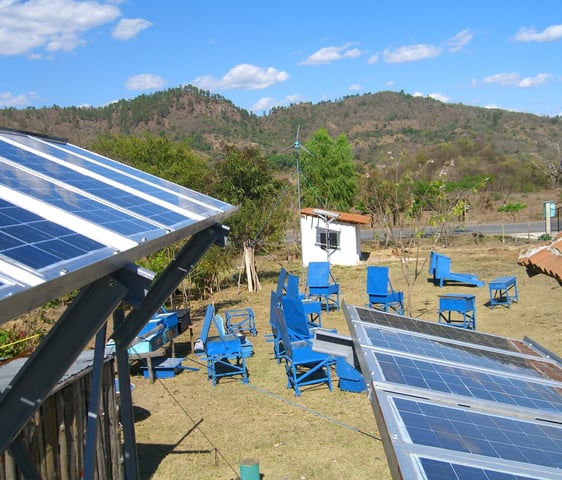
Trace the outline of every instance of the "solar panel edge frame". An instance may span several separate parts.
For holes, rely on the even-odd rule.
[[[209,217],[199,222],[188,226],[182,229],[170,232],[166,235],[141,243],[130,249],[116,253],[102,262],[98,262],[84,267],[51,280],[15,293],[2,299],[0,303],[2,307],[0,311],[0,325],[21,315],[41,306],[74,290],[85,286],[96,280],[128,265],[150,254],[176,242],[187,238],[214,225],[221,224],[223,220],[236,212],[239,207],[232,206],[233,208],[213,217]]]
[[[361,307],[348,306],[343,300],[342,307],[362,371],[369,372],[369,378],[365,378],[368,396],[383,443],[389,469],[394,480],[411,479],[426,479],[425,473],[420,471],[421,465],[412,460],[412,455],[419,455],[415,448],[417,444],[405,442],[398,437],[400,429],[396,422],[398,415],[389,405],[387,400],[380,401],[387,396],[393,395],[391,385],[377,382],[372,379],[373,371],[366,354],[362,349],[361,338],[354,322],[361,324],[368,324],[359,317],[356,309]],[[529,474],[534,475],[530,478],[550,479],[559,478],[560,472],[555,471],[556,469],[529,463]],[[503,462],[510,462],[502,460],[502,467],[501,472],[505,470],[514,474],[520,474],[522,466],[526,469],[528,468],[519,462],[514,462],[513,470],[508,463],[503,466]],[[540,476],[536,476],[537,467],[541,471]],[[449,457],[445,456],[442,461],[448,461]],[[474,454],[464,455],[474,458]],[[488,412],[475,412],[488,415]],[[426,399],[431,404],[431,397]],[[490,469],[494,461],[490,461]],[[484,460],[483,464],[488,464]]]
[[[443,403],[452,406],[464,405],[470,408],[477,408],[481,411],[500,415],[508,411],[518,418],[525,419],[536,419],[539,411],[541,414],[540,419],[545,421],[562,424],[562,412],[539,410],[529,407],[524,407],[512,404],[489,401],[480,398],[442,392],[437,390],[418,387],[391,381],[384,378],[384,372],[381,371],[379,363],[375,360],[371,360],[369,355],[365,355],[368,366],[367,371],[370,371],[373,377],[380,376],[380,380],[375,380],[375,384],[384,390],[426,399],[438,399]],[[369,353],[373,353],[381,352],[392,356],[395,355],[404,358],[416,358],[402,352],[394,353],[390,353],[379,348],[375,347],[369,347]],[[543,383],[540,378],[524,377],[522,381],[527,381],[538,384],[551,386],[558,388],[562,388],[562,383],[559,382],[555,385],[548,383],[547,378]],[[424,359],[420,356],[419,361],[429,362],[429,359]],[[522,376],[513,375],[512,378],[517,379]],[[466,370],[471,368],[465,366]],[[491,373],[490,369],[487,373]]]
[[[365,372],[370,372],[368,363],[362,350],[360,340],[355,330],[355,326],[353,322],[353,317],[357,317],[356,311],[343,300],[341,308],[344,314],[350,332],[361,370],[362,371],[367,389],[367,396],[372,408],[387,460],[388,467],[392,476],[393,480],[414,480],[419,478],[419,472],[407,472],[410,476],[403,477],[401,465],[382,411],[376,399],[375,386],[371,380],[371,375],[367,378]]]
[[[561,471],[555,468],[531,463],[525,464],[521,462],[451,450],[445,450],[438,447],[432,447],[405,440],[399,436],[402,431],[409,437],[406,427],[401,422],[400,417],[394,406],[394,397],[402,397],[412,401],[422,401],[431,404],[431,399],[425,399],[406,396],[389,391],[379,386],[374,387],[381,413],[385,418],[385,424],[387,418],[395,421],[394,430],[389,429],[389,437],[393,443],[394,454],[398,461],[401,473],[408,470],[404,468],[404,461],[410,462],[409,455],[430,456],[447,461],[454,460],[458,463],[472,466],[476,465],[490,469],[495,468],[500,471],[513,474],[521,474],[523,469],[526,474],[533,474],[535,478],[560,479]],[[417,478],[405,475],[404,477],[395,477],[407,480]],[[408,474],[414,474],[417,469],[413,468]],[[460,408],[460,406],[454,407],[446,406],[450,408]],[[419,478],[425,480],[425,475]],[[539,471],[541,476],[536,476]],[[473,413],[483,413],[477,411]]]

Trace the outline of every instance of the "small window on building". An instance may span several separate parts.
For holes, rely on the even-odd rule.
[[[340,250],[340,231],[333,231],[322,229],[317,229],[316,241],[316,245],[325,250]]]

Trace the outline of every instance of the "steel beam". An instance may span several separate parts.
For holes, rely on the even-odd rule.
[[[98,424],[99,406],[101,398],[101,392],[103,373],[105,346],[105,339],[107,328],[106,322],[96,334],[94,357],[94,361],[90,385],[90,396],[88,404],[88,413],[86,435],[83,478],[85,480],[90,480],[94,478],[96,452],[98,432]]]
[[[112,336],[117,347],[127,347],[146,323],[158,310],[186,276],[192,271],[194,267],[211,246],[216,243],[220,246],[225,246],[228,228],[220,224],[216,224],[192,236],[166,268],[155,280],[141,305],[137,308],[133,308],[123,323],[116,328]]]

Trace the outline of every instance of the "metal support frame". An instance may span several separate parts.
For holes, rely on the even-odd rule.
[[[130,387],[128,346],[147,322],[162,305],[213,244],[225,246],[228,228],[220,224],[216,224],[192,236],[166,268],[155,280],[138,308],[133,308],[125,318],[121,309],[115,312],[115,325],[112,337],[115,341],[120,393],[120,409],[124,435],[124,452],[125,474],[127,479],[138,479],[138,463]]]
[[[173,260],[147,291],[147,286],[152,279],[150,272],[145,273],[133,264],[97,280],[82,289],[43,340],[37,349],[29,358],[0,397],[0,454],[10,448],[19,467],[31,478],[36,478],[36,470],[23,464],[28,462],[29,454],[18,439],[18,434],[51,391],[84,349],[92,337],[105,328],[108,316],[113,312],[116,326],[112,336],[115,341],[120,386],[121,414],[124,430],[125,478],[138,479],[138,466],[134,428],[127,347],[148,320],[157,310],[213,244],[225,246],[228,228],[218,223],[193,235]],[[97,431],[97,409],[99,400],[103,351],[99,334],[96,340],[96,347],[89,415],[85,460],[85,478],[91,478],[93,474]],[[117,309],[124,299],[134,307],[125,319],[122,309]]]
[[[96,448],[98,432],[98,414],[101,395],[101,390],[103,371],[103,365],[105,345],[105,339],[107,328],[107,323],[104,323],[101,329],[97,332],[96,336],[94,356],[94,362],[91,380],[90,391],[90,396],[88,404],[88,412],[86,438],[83,478],[83,480],[90,480],[94,478]]]
[[[117,346],[121,345],[128,346],[142,328],[148,319],[154,315],[179,284],[191,271],[197,263],[212,245],[216,243],[220,246],[224,246],[228,232],[228,228],[220,224],[216,224],[192,236],[176,256],[154,282],[141,305],[137,308],[133,308],[121,325],[117,327],[112,336]]]
[[[102,327],[108,317],[125,296],[127,288],[110,276],[106,276],[83,288],[46,336],[37,349],[29,358],[0,397],[0,452],[4,452],[10,445],[52,389],[76,359],[96,332]]]

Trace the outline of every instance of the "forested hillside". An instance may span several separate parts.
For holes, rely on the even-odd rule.
[[[302,103],[274,109],[265,115],[259,116],[237,107],[229,99],[189,86],[184,86],[124,100],[100,108],[55,106],[38,109],[0,109],[0,126],[32,131],[65,138],[74,143],[88,148],[105,134],[141,136],[148,133],[158,136],[164,134],[171,140],[188,140],[194,151],[209,159],[221,158],[227,145],[258,147],[267,158],[282,162],[279,158],[282,149],[293,144],[299,124],[302,143],[321,127],[334,137],[344,134],[351,145],[357,172],[362,173],[365,166],[383,166],[403,152],[402,163],[414,167],[434,157],[436,169],[445,161],[456,160],[458,175],[492,173],[510,177],[523,188],[531,188],[541,179],[530,167],[532,160],[540,158],[556,161],[556,147],[562,136],[562,120],[558,117],[541,117],[529,114],[443,103],[433,99],[392,92],[358,95],[316,104]]]

